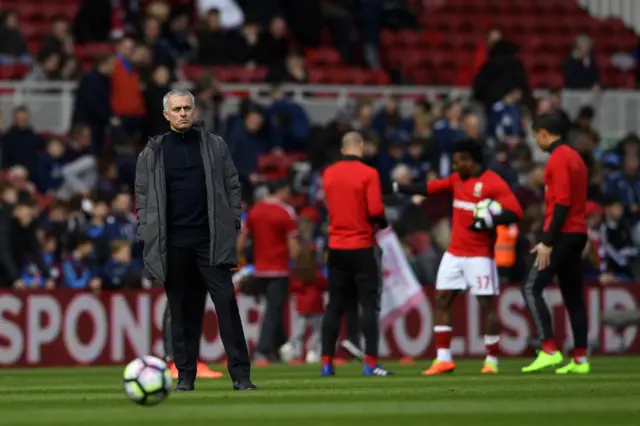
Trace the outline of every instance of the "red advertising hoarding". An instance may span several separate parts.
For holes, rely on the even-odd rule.
[[[167,300],[161,289],[117,293],[94,293],[63,290],[48,292],[0,292],[0,366],[54,366],[122,364],[139,355],[152,354],[159,356],[163,354],[161,331],[163,312]],[[635,327],[630,327],[620,334],[614,329],[600,325],[603,311],[616,308],[632,309],[640,306],[640,286],[589,286],[585,292],[589,321],[589,337],[600,341],[602,353],[615,353],[620,347],[622,338],[631,353],[640,354],[640,338]],[[434,356],[433,333],[433,287],[426,288],[427,298],[383,333],[380,343],[381,356],[393,358],[404,356],[426,358]],[[502,324],[501,352],[506,356],[529,355],[528,342],[532,334],[532,327],[518,286],[506,286],[498,300],[498,311]],[[471,295],[463,295],[456,302],[453,315],[454,336],[451,350],[458,356],[474,357],[485,355],[478,304]],[[210,300],[207,307],[200,357],[207,361],[222,361],[226,355],[218,335],[214,307]],[[238,301],[248,343],[251,348],[255,346],[258,336],[263,305],[250,297],[240,296]],[[551,287],[544,295],[552,308],[558,343],[570,340],[568,322],[559,290]],[[292,302],[290,311],[284,314],[288,328],[290,316],[295,314]]]

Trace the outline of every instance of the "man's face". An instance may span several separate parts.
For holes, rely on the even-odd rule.
[[[246,118],[246,128],[249,133],[254,133],[258,132],[261,128],[263,123],[263,118],[262,114],[254,111],[249,113]]]
[[[112,205],[113,210],[120,212],[125,212],[129,210],[131,203],[131,195],[124,193],[120,193],[114,198]]]
[[[286,21],[280,17],[276,17],[271,20],[270,25],[270,31],[271,35],[277,38],[281,38],[285,36],[287,30]]]
[[[470,176],[472,168],[474,163],[469,155],[459,152],[455,152],[452,157],[452,164],[453,170],[457,172],[462,178],[466,178]]]
[[[28,112],[21,110],[17,111],[14,115],[14,124],[17,128],[22,129],[26,129],[30,127],[29,116]]]
[[[62,142],[56,139],[57,140],[51,140],[47,146],[47,151],[50,156],[55,159],[57,159],[61,158],[64,154],[65,148]]]
[[[404,171],[406,172],[400,173],[396,176],[396,182],[402,185],[406,185],[411,184],[413,179],[411,173],[408,171]]]
[[[421,158],[424,152],[424,148],[422,144],[418,143],[411,143],[408,149],[409,155],[413,158],[417,159]]]
[[[365,141],[364,146],[364,155],[368,157],[373,157],[377,155],[378,153],[378,148],[377,144],[372,141]]]
[[[220,14],[218,13],[211,13],[207,15],[207,26],[209,30],[219,30],[221,26],[220,19]]]
[[[68,35],[69,31],[69,26],[67,22],[62,20],[54,22],[52,28],[52,32],[58,37],[65,37]]]
[[[638,173],[639,165],[639,160],[637,156],[635,155],[627,155],[624,159],[624,170],[626,175],[632,176],[636,175]]]
[[[48,72],[53,72],[57,70],[59,68],[60,64],[60,58],[61,57],[56,54],[52,54],[47,58],[43,64],[42,64],[44,69]]]
[[[538,147],[544,151],[548,148],[549,142],[549,135],[547,131],[543,130],[535,130],[534,134]]]
[[[101,218],[106,218],[109,212],[109,208],[107,204],[103,202],[99,202],[94,204],[92,213],[94,217]]]
[[[462,112],[462,105],[458,102],[456,102],[450,106],[447,110],[446,113],[447,119],[451,122],[456,122],[460,119]]]
[[[363,105],[360,109],[358,113],[358,119],[361,124],[363,127],[367,127],[372,123],[373,119],[373,107],[370,105]]]
[[[118,46],[118,50],[120,54],[128,58],[132,57],[135,45],[133,40],[130,38],[126,38],[122,40]]]
[[[544,168],[539,166],[537,166],[531,171],[530,178],[531,184],[535,186],[542,186],[544,181]]]
[[[475,139],[479,139],[481,135],[480,132],[480,122],[479,118],[475,115],[468,115],[464,120],[462,127],[466,135],[470,137]]]
[[[619,221],[622,217],[624,213],[624,208],[621,202],[617,202],[605,207],[605,214],[606,218],[610,221]]]
[[[28,226],[32,222],[33,218],[33,213],[34,213],[32,208],[26,205],[17,205],[14,210],[14,214],[15,216],[22,226]]]
[[[181,132],[185,131],[191,128],[193,121],[194,107],[192,100],[189,96],[179,96],[175,95],[170,97],[169,96],[167,108],[163,113],[165,117],[170,124],[172,129]]]
[[[147,39],[154,40],[160,35],[160,27],[158,21],[154,19],[148,19],[145,21],[144,30],[144,34]]]

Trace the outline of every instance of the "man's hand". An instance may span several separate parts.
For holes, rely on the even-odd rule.
[[[393,193],[399,193],[399,186],[397,182],[393,181],[392,184],[392,189]]]
[[[550,262],[550,256],[552,251],[552,247],[550,247],[542,243],[538,243],[531,251],[531,253],[536,253],[535,266],[540,270],[544,270],[549,266]]]
[[[89,288],[93,290],[99,290],[101,289],[102,281],[100,278],[94,278],[89,281]]]
[[[488,213],[485,217],[481,218],[476,218],[473,222],[469,229],[473,231],[480,232],[487,231],[485,230],[493,229],[494,223],[493,216]]]
[[[414,205],[421,205],[426,199],[426,197],[416,194],[411,197],[411,200]]]
[[[21,279],[19,279],[13,282],[13,288],[16,289],[25,289],[26,287],[26,283]]]
[[[603,285],[607,285],[611,284],[615,282],[615,276],[611,273],[602,273],[599,277],[599,283]]]

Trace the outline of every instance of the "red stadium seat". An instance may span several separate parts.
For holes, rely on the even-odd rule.
[[[341,62],[341,58],[339,53],[336,49],[330,48],[321,48],[317,49],[312,49],[307,52],[306,57],[307,63],[311,65],[335,65]]]

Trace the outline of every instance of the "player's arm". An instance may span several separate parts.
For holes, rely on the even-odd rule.
[[[498,177],[496,184],[496,192],[493,197],[502,207],[502,211],[500,214],[493,217],[494,226],[505,225],[519,222],[523,216],[523,212],[520,204],[512,190],[504,180]]]
[[[379,175],[375,171],[370,174],[366,184],[366,191],[368,215],[371,221],[382,228],[388,227],[388,223],[385,216],[384,205],[382,201],[382,194]]]
[[[551,222],[547,230],[542,234],[541,242],[547,246],[552,246],[560,232],[568,216],[571,202],[571,181],[570,170],[565,161],[560,161],[565,157],[555,156],[551,156],[550,160],[546,167],[551,167],[551,175],[555,201]]]
[[[446,192],[451,192],[453,187],[452,183],[451,176],[442,179],[438,179],[433,181],[413,184],[398,184],[397,182],[393,182],[393,188],[394,192],[409,195],[421,195],[425,196],[430,195],[434,195]]]

